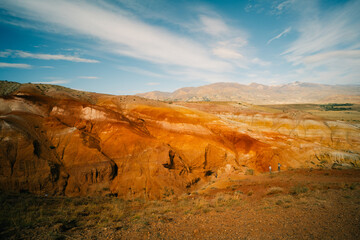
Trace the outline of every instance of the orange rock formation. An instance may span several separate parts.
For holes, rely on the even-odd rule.
[[[267,114],[247,111],[234,113],[226,110],[215,112],[209,110],[218,107],[215,103],[208,105],[208,111],[197,106],[182,106],[149,100],[134,96],[115,96],[81,92],[56,86],[27,84],[15,87],[9,83],[2,82],[1,88],[10,88],[0,99],[0,185],[2,190],[28,191],[40,194],[64,194],[70,196],[101,195],[111,194],[130,199],[138,197],[150,199],[187,192],[212,179],[223,177],[231,173],[244,174],[248,168],[260,172],[267,171],[270,164],[275,169],[279,161],[284,168],[315,167],[331,167],[335,162],[340,166],[359,167],[360,129],[345,123],[326,121],[307,116],[293,116],[289,114]]]

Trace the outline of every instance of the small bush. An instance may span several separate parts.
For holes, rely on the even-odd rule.
[[[290,191],[290,194],[295,195],[301,194],[302,193],[306,193],[309,189],[305,186],[298,185],[293,187],[292,187]]]
[[[252,169],[247,169],[245,173],[245,175],[254,175],[254,170]]]
[[[283,189],[280,187],[272,187],[267,191],[267,195],[269,195],[281,193],[283,192]]]

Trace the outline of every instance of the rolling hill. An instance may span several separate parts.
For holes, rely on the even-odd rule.
[[[360,103],[360,85],[327,85],[308,83],[295,82],[290,84],[271,86],[254,83],[248,85],[244,85],[236,83],[218,83],[197,87],[188,87],[179,89],[171,93],[157,91],[138,94],[137,95],[142,97],[157,100],[180,101],[235,101],[246,102],[254,104],[278,104],[301,103],[316,103],[339,102]]]

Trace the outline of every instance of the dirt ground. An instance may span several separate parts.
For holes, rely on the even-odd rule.
[[[73,198],[54,196],[36,196],[26,193],[0,193],[0,239],[360,239],[360,170],[319,170],[303,169],[270,174],[252,175],[230,175],[219,178],[214,178],[191,193],[180,196],[169,195],[158,201],[147,201],[143,199],[134,199],[127,201],[115,197],[83,198]]]

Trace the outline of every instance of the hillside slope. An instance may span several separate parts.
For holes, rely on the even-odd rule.
[[[83,92],[57,86],[28,84],[18,85],[2,82],[2,88],[12,88],[0,97],[0,188],[4,190],[29,191],[35,193],[74,196],[101,195],[111,194],[126,198],[134,198],[138,197],[152,199],[193,191],[209,181],[224,177],[231,173],[244,174],[251,169],[257,172],[267,171],[270,164],[275,170],[278,163],[282,164],[283,169],[309,167],[333,167],[335,162],[338,167],[359,167],[360,151],[360,131],[358,127],[349,124],[293,114],[276,114],[241,111],[237,113],[232,109],[223,110],[221,105],[215,103],[207,109],[194,106],[183,106],[163,103],[134,96],[115,96]],[[219,112],[209,111],[219,106]]]
[[[295,82],[289,84],[273,86],[269,86],[255,83],[249,85],[245,85],[234,83],[218,83],[197,87],[192,87],[182,88],[170,93],[158,91],[138,94],[136,95],[150,99],[161,100],[184,101],[237,101],[246,102],[254,104],[274,104],[297,103],[325,103],[334,101],[339,102],[359,103],[360,95],[360,86],[358,85],[351,86],[341,85],[327,85]]]

